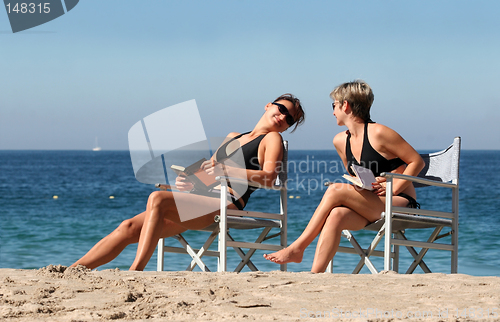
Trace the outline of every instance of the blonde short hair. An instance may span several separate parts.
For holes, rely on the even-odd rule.
[[[372,104],[374,100],[374,96],[373,92],[371,88],[365,81],[361,80],[354,80],[356,81],[348,82],[344,83],[338,86],[330,93],[330,97],[334,100],[337,100],[342,103],[342,102],[347,101],[351,108],[353,115],[360,118],[364,121],[367,122],[371,121],[370,116],[370,109]]]

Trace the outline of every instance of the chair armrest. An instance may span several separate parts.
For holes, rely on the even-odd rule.
[[[230,181],[230,182],[246,184],[249,186],[256,188],[262,189],[273,190],[282,190],[284,186],[278,185],[274,185],[271,187],[262,185],[262,184],[246,180],[240,178],[224,176],[217,176],[214,180],[221,181]]]
[[[380,174],[380,176],[385,177],[392,178],[401,179],[426,185],[432,186],[436,186],[450,188],[456,188],[457,186],[456,184],[445,182],[436,181],[428,179],[417,177],[402,174],[394,173],[388,173],[384,172]]]
[[[163,184],[158,183],[154,185],[156,186],[155,187],[163,191],[171,190],[172,191],[179,191],[175,186]]]

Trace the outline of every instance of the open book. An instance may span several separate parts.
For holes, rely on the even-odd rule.
[[[186,167],[176,165],[172,165],[171,168],[178,175],[187,177],[193,184],[196,191],[202,192],[206,192],[220,183],[215,180],[215,176],[207,174],[204,170],[200,169],[202,164],[207,159],[203,158]]]
[[[343,178],[364,189],[371,190],[373,190],[372,183],[376,182],[375,176],[371,170],[357,165],[352,164],[351,167],[352,171],[355,173],[355,177],[349,176],[351,175],[345,174],[344,173]]]

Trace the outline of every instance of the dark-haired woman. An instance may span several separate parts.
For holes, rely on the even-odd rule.
[[[143,270],[151,257],[160,238],[170,237],[190,229],[200,229],[208,226],[214,222],[214,218],[219,212],[219,199],[192,193],[183,193],[193,189],[193,185],[180,175],[176,180],[176,187],[182,192],[162,191],[154,191],[149,197],[145,211],[130,219],[124,221],[111,233],[100,241],[84,256],[71,266],[82,265],[92,269],[109,262],[119,255],[128,244],[139,243],[135,259],[129,270]],[[208,174],[215,175],[220,168],[220,159],[233,155],[234,151],[228,153],[228,148],[236,143],[236,150],[240,148],[245,161],[244,174],[248,180],[267,186],[271,185],[276,178],[282,160],[283,150],[281,133],[294,125],[294,131],[306,118],[300,102],[296,97],[290,94],[286,94],[279,97],[271,103],[266,104],[264,113],[252,131],[243,134],[235,133],[230,133],[224,143],[212,158],[201,166]],[[227,206],[233,209],[238,208],[242,209],[246,204],[253,190],[249,189],[241,194],[235,192],[231,193],[232,203]],[[189,220],[182,220],[178,209],[185,206],[194,212],[204,214]],[[209,213],[203,212],[207,209],[212,209]]]

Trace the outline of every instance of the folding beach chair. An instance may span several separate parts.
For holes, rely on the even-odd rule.
[[[239,273],[245,266],[254,271],[259,270],[250,259],[256,250],[277,251],[287,246],[287,191],[286,187],[287,173],[288,141],[283,141],[284,150],[283,155],[283,164],[273,187],[260,187],[260,188],[279,191],[280,207],[280,213],[273,213],[227,209],[227,182],[229,178],[231,183],[244,180],[224,177],[216,177],[221,183],[221,206],[220,215],[216,216],[213,224],[201,230],[210,232],[210,236],[199,249],[195,249],[182,234],[171,237],[178,241],[182,247],[176,247],[166,246],[163,238],[159,240],[157,255],[157,271],[164,271],[165,253],[178,253],[190,255],[191,261],[186,270],[192,271],[197,265],[203,271],[211,271],[203,260],[205,256],[217,257],[217,271],[227,271],[227,264],[228,248],[232,247],[241,258],[234,271]],[[243,241],[247,230],[259,230],[258,238],[252,242]],[[217,239],[218,243],[218,250],[209,250],[210,245]],[[280,266],[281,271],[286,271],[286,264]],[[279,237],[279,243],[268,243],[269,240],[276,241]],[[254,184],[245,181],[249,186]]]
[[[352,247],[339,247],[338,252],[345,253],[358,254],[361,258],[352,273],[359,273],[364,265],[374,274],[378,273],[370,257],[384,257],[384,270],[392,270],[399,272],[399,246],[405,246],[414,259],[405,273],[412,274],[418,265],[426,273],[432,272],[423,260],[429,249],[445,250],[451,252],[451,273],[457,273],[458,257],[459,173],[460,145],[461,141],[460,137],[456,137],[452,145],[443,151],[427,154],[420,154],[427,164],[417,177],[390,173],[380,174],[387,178],[387,195],[385,212],[381,214],[381,219],[365,227],[364,230],[374,231],[378,232],[370,245],[365,249],[361,247],[351,232],[347,230],[343,230],[343,236],[348,239]],[[451,211],[440,211],[392,206],[392,183],[394,178],[412,181],[416,188],[429,187],[437,187],[451,189]],[[408,240],[406,230],[432,228],[431,234],[424,240]],[[383,239],[384,251],[374,250]],[[327,268],[328,272],[333,272],[333,259]],[[447,242],[437,243],[435,242],[447,236]],[[420,248],[420,252],[415,251],[415,247]],[[444,228],[446,233],[440,234]]]

